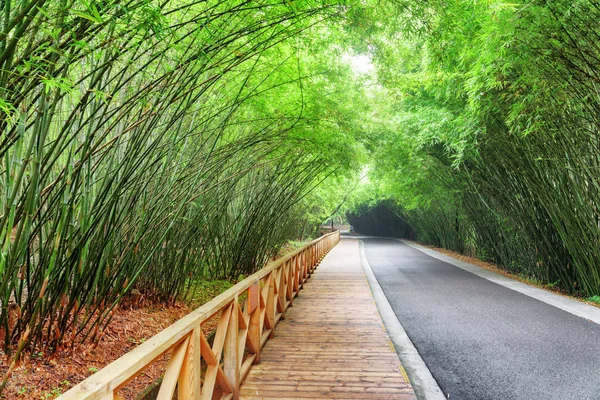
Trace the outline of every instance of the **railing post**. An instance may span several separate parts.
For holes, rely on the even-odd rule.
[[[237,342],[239,330],[238,311],[238,297],[236,294],[234,300],[226,335],[224,346],[223,372],[231,385],[233,390],[233,397],[237,400],[239,397],[239,375],[238,348],[238,344]]]
[[[274,269],[270,274],[269,282],[269,286],[267,294],[266,309],[268,321],[270,322],[271,326],[271,332],[269,336],[271,339],[274,335],[275,323],[275,310],[276,304],[274,290],[275,288],[276,272]]]
[[[281,265],[279,274],[278,293],[279,306],[281,307],[282,319],[285,319],[287,286],[286,283],[287,268],[289,264],[288,260]]]
[[[201,396],[201,365],[200,342],[200,333],[201,327],[199,326],[191,332],[187,351],[182,365],[178,383],[178,398],[181,399],[200,400]]]
[[[298,280],[299,284],[299,288],[302,288],[305,279],[305,275],[306,255],[307,251],[305,248],[300,254],[300,256],[298,268],[298,275],[299,279]]]
[[[302,253],[300,253],[296,256],[295,260],[294,269],[293,271],[294,275],[294,290],[296,293],[296,295],[298,295],[300,288],[301,267]]]
[[[312,259],[312,246],[310,246],[306,251],[304,263],[304,275],[303,280],[305,281],[307,280],[310,273],[310,266]]]
[[[316,266],[320,262],[321,256],[321,250],[323,242],[321,241],[317,243],[316,251],[317,255],[315,263],[315,268]]]
[[[255,358],[254,362],[255,364],[260,362],[261,343],[261,335],[260,316],[261,312],[260,303],[260,289],[259,284],[257,281],[248,288],[248,304],[249,306],[248,311],[250,316],[249,321],[248,334],[253,345],[255,354]]]
[[[289,262],[286,277],[287,281],[286,288],[286,305],[289,300],[289,306],[293,306],[294,290],[294,266],[296,261],[294,256]],[[287,311],[287,305],[286,308]]]

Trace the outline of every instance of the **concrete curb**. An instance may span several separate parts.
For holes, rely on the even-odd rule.
[[[446,398],[423,360],[402,326],[388,301],[373,272],[369,264],[364,251],[364,243],[359,239],[360,255],[362,264],[376,304],[383,322],[387,331],[388,335],[394,346],[397,354],[410,379],[413,388],[419,400],[445,400]]]
[[[430,256],[474,274],[480,277],[523,294],[530,297],[595,323],[600,325],[600,308],[595,307],[533,286],[524,283],[507,277],[477,266],[463,261],[458,260],[452,257],[412,242],[400,239],[396,239],[405,244]]]

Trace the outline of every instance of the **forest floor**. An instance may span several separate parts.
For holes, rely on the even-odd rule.
[[[207,281],[197,285],[189,301],[166,305],[154,303],[142,304],[136,308],[119,308],[97,345],[87,342],[68,350],[62,350],[53,355],[45,355],[41,352],[34,352],[24,357],[20,364],[14,371],[0,398],[5,399],[37,399],[44,400],[56,398],[67,390],[161,331],[196,308],[232,286],[228,281]],[[161,377],[169,357],[165,356],[153,364],[119,393],[125,398],[132,398]],[[0,372],[3,376],[9,367],[6,357],[1,357],[0,362]],[[213,330],[217,321],[209,322],[202,326],[206,334]]]
[[[460,253],[426,244],[415,242],[420,245],[450,256],[459,260],[475,265],[493,272],[529,285],[558,294],[571,299],[575,300],[600,308],[600,302],[591,300],[595,297],[590,298],[583,295],[572,295],[566,292],[559,287],[551,284],[546,284],[536,279],[528,277],[518,274],[512,273],[501,268],[497,265],[477,258],[464,255]]]

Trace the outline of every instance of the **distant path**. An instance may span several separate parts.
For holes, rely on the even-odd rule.
[[[367,258],[382,288],[401,323],[444,392],[450,399],[465,400],[600,400],[600,325],[594,323],[482,278],[429,256],[422,252],[396,240],[363,238]]]

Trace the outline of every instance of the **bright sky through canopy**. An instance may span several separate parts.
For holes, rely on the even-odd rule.
[[[361,54],[357,55],[352,55],[346,54],[342,56],[343,60],[351,65],[351,67],[355,73],[360,74],[367,74],[372,72],[374,68],[371,59],[368,55]]]

